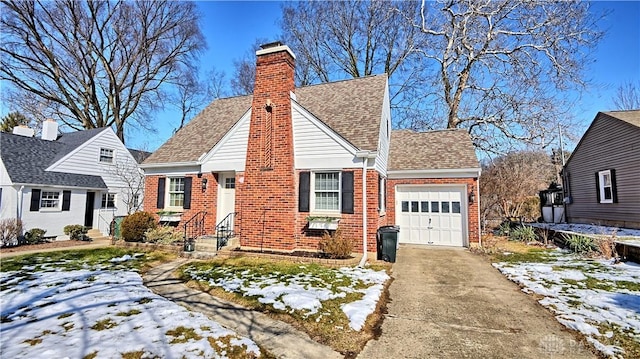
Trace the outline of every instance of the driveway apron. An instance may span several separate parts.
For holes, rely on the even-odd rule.
[[[483,258],[470,253],[466,249],[402,245],[397,254],[397,260],[393,267],[393,282],[390,287],[391,300],[382,327],[382,335],[376,340],[370,340],[358,357],[363,359],[414,358],[596,358],[593,354],[580,343],[572,333],[559,324],[548,310],[539,305],[534,298],[521,292],[519,287],[505,278]]]

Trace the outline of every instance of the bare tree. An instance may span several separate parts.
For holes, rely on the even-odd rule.
[[[539,190],[547,188],[551,182],[556,179],[555,170],[551,156],[541,151],[520,151],[507,153],[484,165],[480,180],[481,206],[481,216],[483,221],[495,216],[508,217],[519,217],[525,214],[523,210],[525,205],[530,198],[537,196]]]
[[[418,130],[448,128],[466,128],[480,149],[502,154],[515,146],[531,144],[544,148],[555,142],[558,121],[566,128],[571,125],[570,104],[584,85],[584,72],[590,49],[597,44],[602,34],[596,26],[600,16],[591,11],[589,2],[504,0],[377,1],[365,2],[352,0],[331,2],[290,2],[283,9],[282,29],[286,43],[293,48],[309,82],[324,82],[386,72],[389,76],[394,125]]]
[[[140,210],[142,203],[142,198],[144,191],[144,181],[145,179],[143,171],[138,167],[136,162],[127,157],[118,161],[111,166],[110,165],[109,171],[116,179],[122,189],[121,193],[123,201],[127,208],[127,213],[130,214],[139,210]]]
[[[635,110],[640,109],[640,81],[633,82],[629,81],[618,87],[615,96],[612,101],[614,106],[616,110]]]
[[[569,90],[582,90],[584,83],[584,72],[590,49],[597,44],[602,35],[597,26],[598,17],[591,11],[589,2],[575,1],[539,1],[501,0],[497,1],[451,0],[429,2],[422,0],[419,26],[423,35],[420,52],[429,71],[425,75],[425,88],[430,88],[434,92],[425,92],[423,100],[434,103],[434,115],[418,126],[468,129],[477,146],[485,150],[498,152],[510,143],[518,141],[545,147],[554,141],[557,122],[567,121],[570,101]]]
[[[269,42],[269,40],[262,38],[258,38],[254,42],[241,58],[233,60],[234,72],[233,76],[230,81],[232,94],[237,96],[250,94],[253,92],[256,72],[255,54],[260,48],[260,46]]]
[[[3,37],[3,45],[0,50],[0,79],[8,81],[20,94],[31,93],[48,105],[44,112],[45,116],[59,119],[72,129],[81,129],[114,126],[118,137],[124,141],[125,125],[130,118],[142,126],[149,126],[147,118],[135,114],[154,111],[168,82],[177,82],[176,76],[204,46],[204,40],[199,28],[196,4],[192,2],[160,1],[85,1],[62,0],[58,1],[2,1],[0,27]]]

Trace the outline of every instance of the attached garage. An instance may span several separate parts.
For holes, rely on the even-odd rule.
[[[400,226],[399,243],[423,244],[443,246],[464,246],[468,244],[468,233],[466,225],[468,221],[468,215],[466,199],[466,186],[420,185],[396,186],[395,201],[396,223]]]

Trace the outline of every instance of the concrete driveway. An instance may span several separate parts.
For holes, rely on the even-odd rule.
[[[378,340],[371,340],[357,358],[363,359],[414,358],[592,358],[596,357],[578,341],[574,335],[557,322],[551,313],[536,302],[534,298],[521,292],[519,287],[505,278],[482,257],[470,253],[465,249],[403,245],[399,249],[393,271],[394,282],[390,286],[391,301],[382,326],[382,334]]]

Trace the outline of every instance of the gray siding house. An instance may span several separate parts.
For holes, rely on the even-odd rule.
[[[599,112],[576,147],[563,169],[562,174],[564,181],[567,223],[589,223],[627,228],[640,228],[640,110]]]

